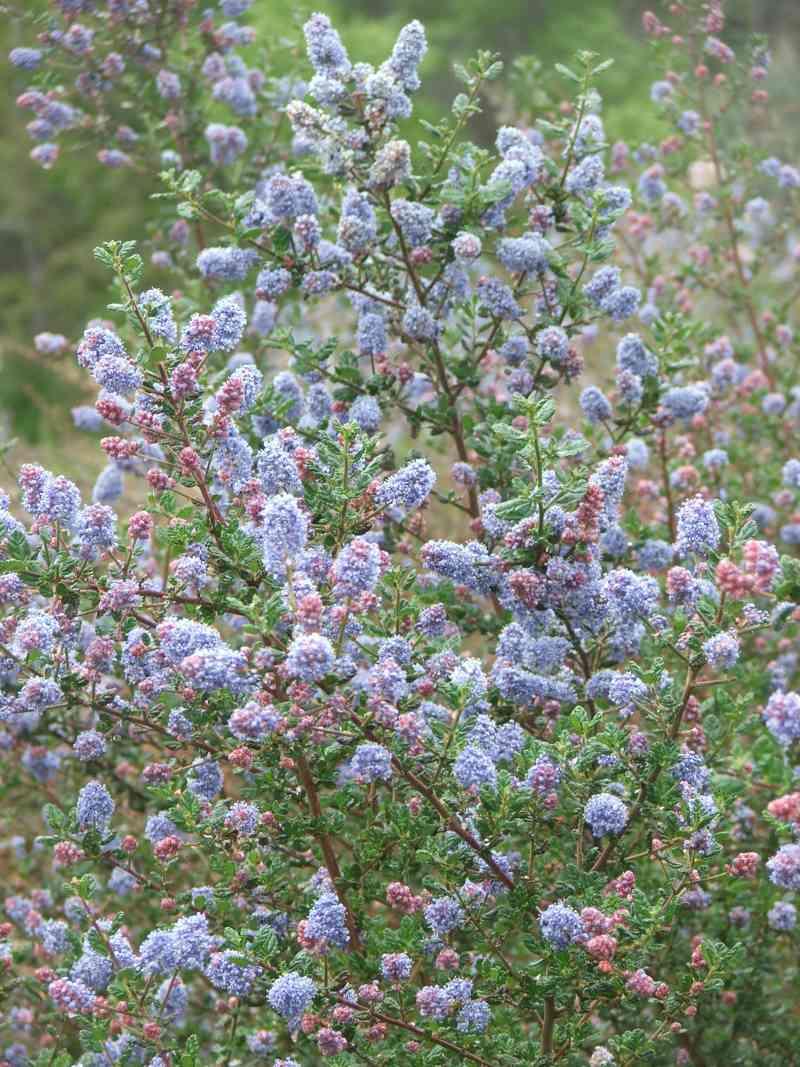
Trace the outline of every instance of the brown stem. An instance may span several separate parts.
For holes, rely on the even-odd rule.
[[[457,817],[449,812],[430,787],[412,772],[403,766],[394,756],[392,763],[401,774],[435,809],[447,827],[458,835],[490,868],[499,880],[508,888],[513,888],[514,884],[507,874],[497,863],[491,854],[465,826],[460,821]]]
[[[667,462],[666,434],[663,430],[659,435],[658,441],[660,461],[664,491],[667,502],[668,525],[671,542],[674,542],[676,537],[676,525],[674,500],[670,483]]]
[[[680,706],[674,718],[668,733],[668,739],[673,742],[678,736],[685,712],[700,668],[690,667],[686,679]],[[632,825],[641,811],[648,793],[657,780],[660,774],[660,767],[657,767],[641,785],[637,799],[630,812],[628,826]],[[602,870],[619,842],[621,837],[615,837],[608,842],[591,868],[592,872]]]
[[[750,283],[744,268],[739,249],[737,234],[729,200],[724,190],[723,175],[712,118],[707,114],[705,106],[705,94],[702,99],[704,117],[708,131],[708,144],[717,182],[720,192],[720,201],[723,219],[730,244],[731,253],[742,292],[744,307],[757,344],[760,368],[771,385],[772,379],[770,372],[765,340],[759,324],[756,309],[749,294]]]
[[[378,1011],[373,1011],[372,1015],[380,1021],[403,1029],[419,1037],[456,1053],[464,1059],[481,1065],[485,1067],[493,1067],[492,1063],[437,1034],[426,1031],[413,1024]]]
[[[542,1053],[544,1056],[551,1057],[553,1053],[553,1039],[555,1020],[556,1015],[555,1008],[555,1001],[553,996],[546,996],[544,1004],[544,1017],[542,1027]]]
[[[346,922],[352,946],[360,954],[363,950],[360,935],[345,893],[341,871],[331,838],[325,831],[320,828],[314,832],[323,854],[326,868],[339,898],[346,911]],[[310,767],[304,755],[300,755],[295,758],[295,768],[299,779],[305,791],[312,817],[318,821],[322,820],[322,810],[319,797]]]

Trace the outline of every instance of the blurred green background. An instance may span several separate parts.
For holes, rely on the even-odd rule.
[[[16,108],[14,98],[27,84],[26,75],[3,63],[0,67],[0,335],[0,442],[12,435],[45,450],[56,446],[69,466],[74,435],[69,432],[69,405],[80,400],[81,378],[33,354],[32,337],[43,329],[77,337],[87,319],[101,312],[107,299],[107,276],[92,258],[91,249],[103,239],[141,237],[147,212],[147,180],[128,171],[108,171],[96,165],[93,148],[72,149],[51,172],[42,172],[28,157],[31,145],[23,127],[30,115]],[[380,63],[390,50],[400,26],[416,16],[425,23],[431,48],[423,66],[423,87],[416,106],[416,117],[438,118],[459,89],[450,67],[483,47],[503,54],[511,78],[522,56],[536,56],[548,72],[556,61],[569,62],[576,49],[587,48],[616,61],[602,80],[607,128],[612,136],[635,141],[659,136],[648,101],[649,84],[658,74],[641,39],[642,0],[504,0],[495,7],[482,0],[317,0],[316,5],[332,16],[353,57]],[[774,59],[771,85],[775,150],[793,163],[798,142],[796,65],[800,46],[800,0],[729,0],[729,33],[731,43],[754,31],[769,34]],[[261,40],[300,36],[299,28],[310,7],[287,0],[256,0],[250,14]],[[0,14],[0,52],[31,41],[31,33],[7,14]],[[488,143],[498,117],[488,109],[471,134]],[[47,11],[47,0],[25,0],[25,12]],[[491,102],[502,116],[503,98],[498,95]]]

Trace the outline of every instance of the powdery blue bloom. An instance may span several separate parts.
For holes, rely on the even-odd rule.
[[[452,241],[451,246],[456,257],[461,260],[470,261],[478,259],[482,252],[482,246],[480,238],[476,235],[465,231],[460,231]]]
[[[780,528],[779,535],[782,541],[789,545],[800,545],[800,523],[788,523]]]
[[[454,1006],[454,1002],[444,987],[436,986],[425,986],[417,992],[415,1001],[417,1010],[421,1017],[442,1021],[448,1017]]]
[[[599,388],[595,386],[589,386],[582,391],[579,401],[582,412],[591,423],[598,423],[608,420],[612,415],[612,409],[611,404]]]
[[[617,797],[610,793],[602,793],[592,796],[586,804],[584,810],[584,818],[593,835],[599,838],[610,834],[617,835],[622,833],[628,821],[628,810],[625,804]]]
[[[311,682],[320,680],[331,671],[335,658],[334,650],[329,640],[322,634],[302,634],[294,638],[289,648],[285,661],[286,669],[290,676]]]
[[[200,912],[180,919],[174,924],[171,931],[174,944],[176,966],[185,969],[202,969],[213,945],[213,939],[209,931],[207,917]]]
[[[298,496],[302,494],[302,484],[296,461],[280,436],[276,434],[266,438],[262,449],[256,456],[256,471],[264,494],[271,497],[279,493],[288,493]]]
[[[282,975],[272,984],[269,990],[267,999],[272,1009],[284,1018],[293,1030],[298,1026],[301,1018],[311,1003],[316,993],[316,986],[312,980],[293,971]]]
[[[738,660],[740,652],[740,643],[734,631],[728,631],[714,635],[703,643],[703,650],[710,665],[716,669],[731,669]]]
[[[377,234],[377,221],[374,210],[366,194],[350,188],[343,199],[337,237],[339,244],[349,252],[356,255],[364,251],[375,241]]]
[[[214,627],[189,619],[169,615],[158,627],[156,632],[162,652],[172,666],[177,666],[187,657],[203,649],[220,647],[223,639]]]
[[[346,51],[337,32],[326,15],[316,12],[308,19],[303,28],[309,61],[317,72],[338,78],[344,77],[349,74],[351,67]]]
[[[778,691],[771,694],[762,714],[763,720],[768,729],[782,747],[787,748],[800,739],[800,696],[795,692],[786,692]]]
[[[617,365],[620,369],[629,371],[641,377],[654,376],[658,371],[658,360],[646,347],[640,336],[635,333],[629,333],[620,340],[617,347]]]
[[[170,299],[160,289],[152,288],[139,295],[138,302],[139,309],[146,314],[149,330],[152,336],[165,341],[171,345],[175,344],[177,339],[177,329],[174,318]]]
[[[443,604],[435,604],[422,610],[414,627],[418,632],[431,639],[442,636],[447,626],[447,613]]]
[[[491,316],[500,319],[517,319],[521,317],[522,311],[516,300],[510,287],[493,277],[483,277],[478,281],[477,292],[480,301],[486,308]]]
[[[648,576],[638,575],[626,568],[617,568],[607,574],[602,583],[603,590],[612,609],[621,623],[627,624],[637,619],[648,618],[658,605],[660,589],[656,580]]]
[[[255,403],[263,389],[263,377],[259,369],[251,364],[242,364],[230,376],[223,387],[227,392],[229,396],[234,392],[240,394],[241,399],[237,407],[233,410],[240,415],[248,411]]]
[[[433,572],[478,592],[488,592],[494,584],[490,556],[484,545],[477,541],[471,541],[467,544],[456,544],[451,541],[428,541],[422,548],[422,560]]]
[[[558,902],[549,906],[540,914],[539,921],[540,930],[544,939],[554,948],[558,950],[567,948],[571,945],[585,941],[588,936],[581,918],[577,912],[562,902]]]
[[[612,676],[608,685],[608,700],[620,708],[620,714],[627,715],[633,712],[636,706],[645,700],[648,694],[648,687],[643,681],[632,674],[627,672],[612,672]]]
[[[549,242],[537,234],[529,233],[517,238],[505,238],[498,245],[497,254],[500,261],[511,273],[544,273],[548,267],[548,256],[552,250]]]
[[[785,901],[777,901],[767,913],[767,920],[770,927],[774,930],[781,932],[787,932],[795,928],[797,921],[797,909],[791,902]]]
[[[260,822],[261,813],[256,805],[246,801],[237,801],[231,807],[224,820],[227,828],[242,836],[251,836],[256,833]]]
[[[222,791],[223,780],[221,771],[216,761],[208,759],[194,766],[187,778],[187,787],[192,794],[202,800],[211,801]]]
[[[375,313],[364,313],[359,316],[357,332],[357,345],[359,354],[368,357],[375,357],[384,354],[388,346],[388,339],[385,320],[381,314]]]
[[[389,59],[381,69],[389,71],[402,85],[406,91],[412,92],[419,88],[420,83],[417,71],[419,65],[427,51],[427,42],[423,24],[415,19],[401,29]]]
[[[689,419],[704,412],[708,406],[709,400],[708,392],[702,385],[691,385],[683,387],[674,387],[668,390],[661,399],[662,408],[667,412],[672,419]]]
[[[98,432],[102,430],[106,424],[103,416],[98,413],[95,407],[87,405],[80,405],[71,409],[71,413],[74,425],[77,429],[88,432]]]
[[[108,828],[115,809],[114,802],[105,786],[96,781],[90,781],[80,791],[77,803],[76,810],[78,825],[81,830],[95,829],[104,833]]]
[[[18,47],[11,50],[9,54],[9,59],[12,65],[22,70],[31,71],[37,69],[41,63],[44,54],[41,50],[28,47]]]
[[[255,982],[262,972],[262,968],[257,965],[243,964],[237,961],[239,957],[239,953],[228,950],[212,953],[205,967],[205,975],[216,989],[237,997],[247,997],[251,992]]]
[[[405,180],[411,174],[411,153],[409,144],[402,140],[396,139],[388,142],[379,149],[369,173],[370,186],[379,189],[387,189]]]
[[[667,186],[663,178],[664,170],[660,164],[655,164],[642,172],[637,183],[638,191],[647,205],[654,205],[663,199],[667,191]]]
[[[546,754],[542,754],[535,760],[528,773],[525,780],[528,786],[541,797],[545,797],[557,790],[561,782],[563,773],[559,765]]]
[[[379,402],[374,396],[367,394],[362,394],[355,399],[348,410],[348,420],[354,423],[365,433],[372,434],[377,432],[380,426],[382,414]]]
[[[378,780],[389,781],[392,776],[391,755],[390,751],[380,744],[368,742],[359,745],[349,762],[349,769],[353,777],[366,783],[370,783]]]
[[[292,277],[289,271],[284,268],[264,269],[257,275],[256,286],[256,295],[261,299],[273,301],[285,293],[291,287]]]
[[[176,835],[178,831],[176,825],[169,817],[162,813],[157,813],[148,817],[145,828],[145,837],[154,845],[165,838]]]
[[[674,552],[673,547],[667,542],[656,539],[648,539],[638,550],[637,556],[640,569],[647,571],[657,571],[666,569],[672,563]]]
[[[409,641],[403,637],[398,636],[380,639],[378,655],[379,661],[390,657],[398,663],[405,667],[410,666],[413,655],[413,648]]]
[[[197,257],[197,269],[205,279],[233,282],[243,281],[251,271],[258,259],[258,255],[255,250],[224,246],[204,248]]]
[[[764,413],[769,416],[777,416],[783,413],[787,405],[786,397],[780,393],[769,393],[761,400],[761,408]]]
[[[159,95],[164,99],[170,101],[174,101],[180,98],[182,91],[180,79],[178,75],[171,71],[162,68],[156,76],[156,85]]]
[[[525,731],[518,723],[508,722],[499,727],[497,734],[497,752],[496,759],[498,763],[512,762],[523,749],[526,739]]]
[[[97,993],[103,993],[107,988],[112,975],[113,967],[112,960],[91,948],[89,944],[85,941],[82,954],[70,968],[70,978],[80,982]]]
[[[380,576],[381,554],[378,544],[365,538],[355,538],[344,547],[335,560],[331,569],[334,595],[339,599],[354,597],[373,590]]]
[[[74,981],[64,978],[59,978],[50,982],[48,989],[48,995],[58,1009],[65,1012],[69,1015],[85,1013],[91,1010],[95,1001],[95,994],[80,981]]]
[[[641,293],[637,288],[630,286],[624,286],[609,293],[601,302],[601,309],[616,322],[625,320],[635,314],[641,300]]]
[[[494,762],[485,750],[474,744],[469,744],[460,752],[453,765],[453,775],[464,789],[488,787],[495,791],[497,784],[497,772]]]
[[[584,286],[584,291],[588,299],[598,307],[602,304],[603,300],[619,287],[621,276],[619,268],[610,266],[606,266],[599,269],[592,278]]]
[[[308,391],[306,398],[306,404],[308,416],[314,423],[318,425],[327,421],[331,414],[333,401],[325,385],[321,383],[315,383]]]
[[[410,510],[417,508],[428,498],[436,480],[436,474],[426,460],[419,459],[411,462],[383,482],[378,488],[375,494],[376,501],[383,507],[400,507]]]
[[[116,894],[121,897],[127,896],[135,890],[139,884],[135,876],[120,867],[115,867],[112,871],[107,884],[108,891]]]
[[[499,753],[498,746],[498,730],[494,721],[487,714],[479,714],[471,722],[471,727],[467,735],[467,744],[482,750],[494,763],[497,759]],[[486,682],[484,677],[481,692],[486,692]]]
[[[79,733],[73,745],[73,752],[80,761],[85,762],[101,758],[105,754],[107,746],[104,736],[95,730],[89,730]]]
[[[51,956],[61,955],[69,947],[68,924],[62,920],[51,920],[44,920],[39,926],[36,932],[36,936],[40,941],[45,952]]]
[[[628,461],[631,467],[638,469],[643,469],[648,465],[649,459],[649,449],[646,443],[640,439],[636,438],[631,438],[626,445],[626,450]]]
[[[210,123],[205,130],[205,138],[208,143],[211,162],[216,166],[227,166],[231,164],[245,152],[249,141],[243,130],[236,126],[229,126],[219,123]]]
[[[231,714],[228,720],[228,728],[231,734],[239,740],[259,742],[275,731],[283,721],[279,713],[270,705],[264,706],[255,701],[250,701],[241,708],[235,709]]]
[[[138,963],[138,959],[127,937],[120,929],[109,937],[109,945],[113,953],[114,963],[120,968],[135,968]]]
[[[701,117],[698,112],[691,110],[685,110],[679,116],[676,123],[679,129],[688,136],[692,136],[699,130],[701,122]]]
[[[537,352],[541,359],[546,359],[557,365],[561,363],[568,354],[569,342],[567,334],[561,327],[551,326],[546,328],[537,335],[536,340]]]
[[[413,960],[404,952],[384,954],[381,958],[381,972],[383,977],[388,981],[395,983],[404,982],[410,977],[413,966]]]
[[[795,489],[800,489],[800,459],[794,458],[787,461],[782,468],[782,481],[784,486]]]
[[[589,193],[596,189],[604,179],[604,167],[601,157],[597,155],[587,155],[578,164],[571,169],[566,178],[565,185],[567,191],[579,196]]]
[[[792,189],[800,187],[800,169],[785,163],[780,168],[778,175],[778,183],[781,188],[787,188]]]
[[[175,940],[171,930],[157,929],[150,933],[140,945],[138,968],[145,977],[149,977],[159,974],[168,974],[176,970],[177,962]]]
[[[689,785],[698,790],[705,790],[710,782],[711,774],[703,759],[699,754],[687,751],[671,769],[672,776],[678,781]]]
[[[795,891],[800,890],[800,844],[788,844],[780,847],[777,853],[767,862],[766,866],[771,882],[781,888]]]
[[[703,454],[703,464],[705,468],[713,472],[718,472],[726,466],[729,460],[728,453],[723,449],[719,448],[715,448],[707,451]]]
[[[112,394],[124,396],[133,393],[142,385],[143,379],[142,374],[138,367],[128,359],[123,357],[109,355],[101,358],[93,366],[91,372],[95,380],[103,389]]]
[[[276,1040],[276,1035],[272,1032],[264,1030],[259,1030],[247,1035],[246,1042],[249,1051],[255,1055],[261,1056],[265,1056],[274,1051]],[[295,1059],[281,1059],[275,1061],[273,1067],[301,1067]]]
[[[223,689],[229,689],[236,694],[248,688],[248,682],[246,677],[247,659],[241,651],[231,649],[224,644],[218,647],[199,650],[181,662],[180,670],[192,687],[202,692],[211,692]]]
[[[697,495],[681,505],[677,517],[677,536],[675,545],[677,554],[681,556],[692,554],[704,557],[718,548],[721,535],[712,504]]]
[[[286,421],[293,422],[298,421],[302,414],[304,402],[302,389],[296,378],[289,371],[283,371],[276,375],[272,382],[272,386],[277,398],[283,409],[283,416]]]
[[[251,118],[257,114],[257,101],[248,78],[244,76],[228,76],[221,78],[213,84],[212,93],[214,99],[226,104],[238,117]]]
[[[399,663],[388,655],[380,658],[370,671],[368,677],[368,684],[372,694],[392,703],[396,704],[407,696],[409,690],[405,672]]]
[[[391,202],[391,215],[398,226],[407,245],[413,248],[418,248],[427,244],[431,238],[435,216],[435,212],[430,208],[422,204],[399,198]]]
[[[218,301],[211,312],[211,317],[214,321],[213,350],[230,351],[234,350],[241,341],[247,322],[246,316],[240,300],[235,296],[228,296]]]
[[[306,545],[308,534],[308,519],[297,503],[294,497],[286,493],[276,493],[268,502],[263,511],[262,525],[260,531],[264,562],[266,569],[275,576],[283,576],[287,560],[298,555]]]
[[[436,320],[429,310],[411,303],[404,314],[402,321],[402,331],[415,341],[429,341],[435,339],[438,331]]]
[[[455,898],[442,896],[434,899],[424,910],[424,916],[425,920],[434,933],[441,937],[462,925],[465,920],[465,913]]]
[[[463,1033],[484,1033],[491,1019],[491,1010],[485,1000],[475,1000],[466,1002],[459,1012],[456,1018],[456,1029]]]
[[[529,350],[528,342],[526,337],[522,335],[515,335],[508,338],[499,348],[498,352],[508,364],[514,367],[520,366],[525,363],[528,356]]]
[[[323,941],[335,947],[343,948],[349,943],[350,939],[346,921],[347,915],[346,909],[333,892],[325,892],[318,897],[309,913],[306,926],[306,934],[316,941]]]

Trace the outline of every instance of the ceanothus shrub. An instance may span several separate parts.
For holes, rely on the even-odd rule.
[[[666,73],[651,93],[669,128],[659,146],[608,143],[596,83],[605,67],[585,51],[539,115],[499,129],[492,149],[468,143],[465,130],[501,65],[486,53],[458,72],[466,88],[423,144],[404,139],[427,48],[423,26],[411,22],[379,68],[353,60],[324,13],[305,22],[306,60],[280,78],[258,68],[245,0],[223,0],[209,12],[175,1],[58,2],[34,46],[14,49],[39,161],[52,166],[60,143],[96,143],[102,164],[162,172],[147,268],[132,240],[96,250],[114,278],[114,304],[77,339],[41,333],[35,343],[44,357],[72,348],[98,399],[74,412],[77,426],[96,435],[108,461],[88,501],[70,481],[31,463],[20,466],[17,498],[2,498],[0,751],[5,809],[17,829],[5,876],[3,1061],[64,1066],[238,1064],[552,1064],[786,1064],[796,1059],[797,932],[800,561],[800,389],[795,341],[797,170],[741,146],[736,126],[768,107],[766,47],[740,58],[724,42],[721,4],[676,4],[643,22]]]

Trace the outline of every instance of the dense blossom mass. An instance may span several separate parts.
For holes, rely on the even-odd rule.
[[[73,411],[77,428],[97,436],[106,461],[89,498],[67,478],[27,462],[0,504],[0,779],[14,835],[2,866],[0,1062],[58,1067],[348,1064],[780,1065],[795,1062],[800,800],[800,391],[794,321],[799,261],[796,166],[747,145],[767,115],[769,54],[763,42],[731,50],[720,0],[687,0],[642,18],[659,70],[650,98],[663,140],[630,147],[603,126],[601,62],[585,51],[532,101],[509,99],[491,147],[472,145],[469,129],[502,65],[486,52],[457,71],[465,90],[419,144],[406,139],[428,47],[423,25],[412,21],[376,67],[351,55],[327,14],[309,17],[291,75],[272,74],[250,24],[251,0],[221,0],[207,11],[177,0],[60,0],[10,56],[38,163],[68,167],[59,147],[95,144],[100,165],[161,174],[146,264],[134,242],[108,242],[95,252],[115,280],[116,303],[76,339],[45,331],[34,340],[41,361],[73,349],[93,400]]]

